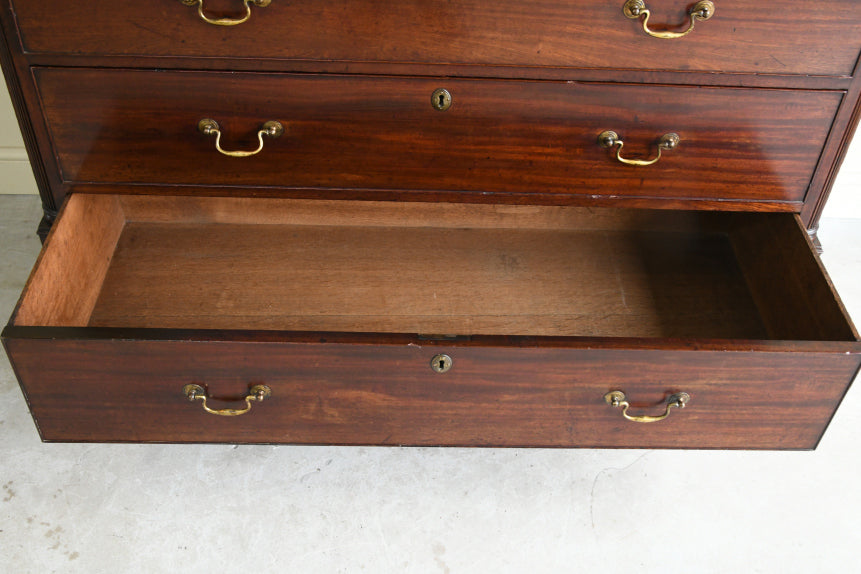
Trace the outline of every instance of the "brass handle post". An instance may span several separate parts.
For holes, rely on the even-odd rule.
[[[709,19],[715,14],[715,7],[714,3],[708,0],[702,0],[695,3],[689,11],[690,23],[689,27],[683,32],[656,31],[649,28],[648,24],[651,13],[647,8],[644,0],[627,0],[623,7],[623,12],[625,16],[631,19],[637,19],[643,16],[642,26],[645,32],[653,37],[663,39],[675,39],[684,37],[691,33],[695,26],[696,21],[704,21]]]
[[[221,146],[221,139],[222,133],[219,125],[215,120],[208,118],[203,118],[198,124],[198,130],[205,135],[216,135],[215,148],[222,154],[231,157],[247,157],[255,155],[261,152],[264,146],[263,136],[275,138],[280,137],[284,132],[283,125],[277,121],[267,121],[257,133],[259,145],[256,150],[248,151],[226,151]]]
[[[652,423],[664,420],[670,415],[671,409],[676,408],[683,409],[690,400],[690,395],[684,392],[674,394],[669,397],[667,403],[664,413],[656,416],[644,415],[631,415],[627,413],[630,405],[624,392],[620,391],[611,391],[604,396],[605,402],[613,407],[621,408],[623,417],[630,421],[640,423]]]
[[[246,14],[242,17],[237,19],[225,18],[211,18],[206,15],[204,11],[204,0],[180,0],[184,5],[191,6],[198,5],[198,13],[200,18],[205,22],[212,25],[221,26],[233,26],[247,22],[251,16],[251,4],[260,7],[270,6],[271,0],[243,0],[246,10]]]
[[[208,406],[207,401],[209,397],[205,388],[197,384],[188,384],[183,387],[182,392],[189,401],[201,400],[203,409],[207,412],[214,415],[225,416],[239,416],[250,412],[252,406],[252,402],[261,402],[272,395],[270,387],[263,385],[256,385],[251,388],[248,395],[243,399],[247,406],[243,409],[213,409]]]
[[[662,158],[662,151],[669,151],[674,149],[679,145],[680,137],[675,133],[668,133],[662,136],[658,142],[656,157],[646,160],[622,158],[621,153],[624,145],[623,141],[616,132],[607,130],[601,133],[598,137],[598,143],[605,148],[611,148],[617,145],[616,154],[616,159],[623,164],[635,166],[648,166],[656,163]]]

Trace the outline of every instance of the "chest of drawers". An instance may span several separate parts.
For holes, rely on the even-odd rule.
[[[810,236],[859,116],[861,17],[850,0],[788,1],[772,7],[746,1],[427,1],[195,0],[110,1],[3,0],[0,10],[2,64],[42,195],[50,236],[2,338],[42,438],[51,441],[114,441],[689,448],[814,448],[861,364],[859,337],[820,264]]]

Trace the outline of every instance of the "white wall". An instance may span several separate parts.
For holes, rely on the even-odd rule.
[[[26,155],[7,91],[0,86],[0,194],[38,193],[34,179]],[[851,146],[823,215],[829,218],[861,218],[861,135]]]
[[[3,84],[0,88],[0,194],[38,193],[33,175],[29,165],[23,143],[8,93]]]
[[[823,218],[861,218],[861,130],[859,130],[850,147],[822,215]]]

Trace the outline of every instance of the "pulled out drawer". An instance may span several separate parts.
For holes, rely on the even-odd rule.
[[[43,440],[418,445],[800,449],[815,447],[860,365],[861,343],[795,215],[519,206],[72,194],[52,232],[2,338]]]
[[[468,80],[437,78],[38,68],[34,72],[62,180],[69,186],[132,186],[170,195],[180,185],[190,193],[240,193],[335,199],[419,199],[502,203],[591,204],[601,200],[618,205],[724,209],[766,202],[769,210],[799,211],[844,92],[832,91],[718,88],[590,83]],[[675,147],[666,143],[673,134],[678,138]]]

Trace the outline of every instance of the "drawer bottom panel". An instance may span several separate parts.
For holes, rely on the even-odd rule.
[[[545,348],[511,345],[496,348],[478,343],[413,342],[386,345],[337,342],[219,341],[78,340],[59,338],[7,338],[5,343],[44,441],[287,443],[296,444],[685,448],[814,449],[858,368],[857,354],[637,349]],[[189,401],[182,389],[190,383],[204,386],[212,409],[245,408],[242,398],[258,383],[271,387],[271,395],[241,416],[218,416],[205,412],[201,401]],[[685,392],[691,397],[685,409],[672,409],[665,420],[646,424],[624,420],[621,409],[605,403],[605,393],[623,390],[631,404],[629,415],[662,415],[671,394]],[[445,353],[453,359],[449,372],[437,373],[430,366],[433,357]]]

